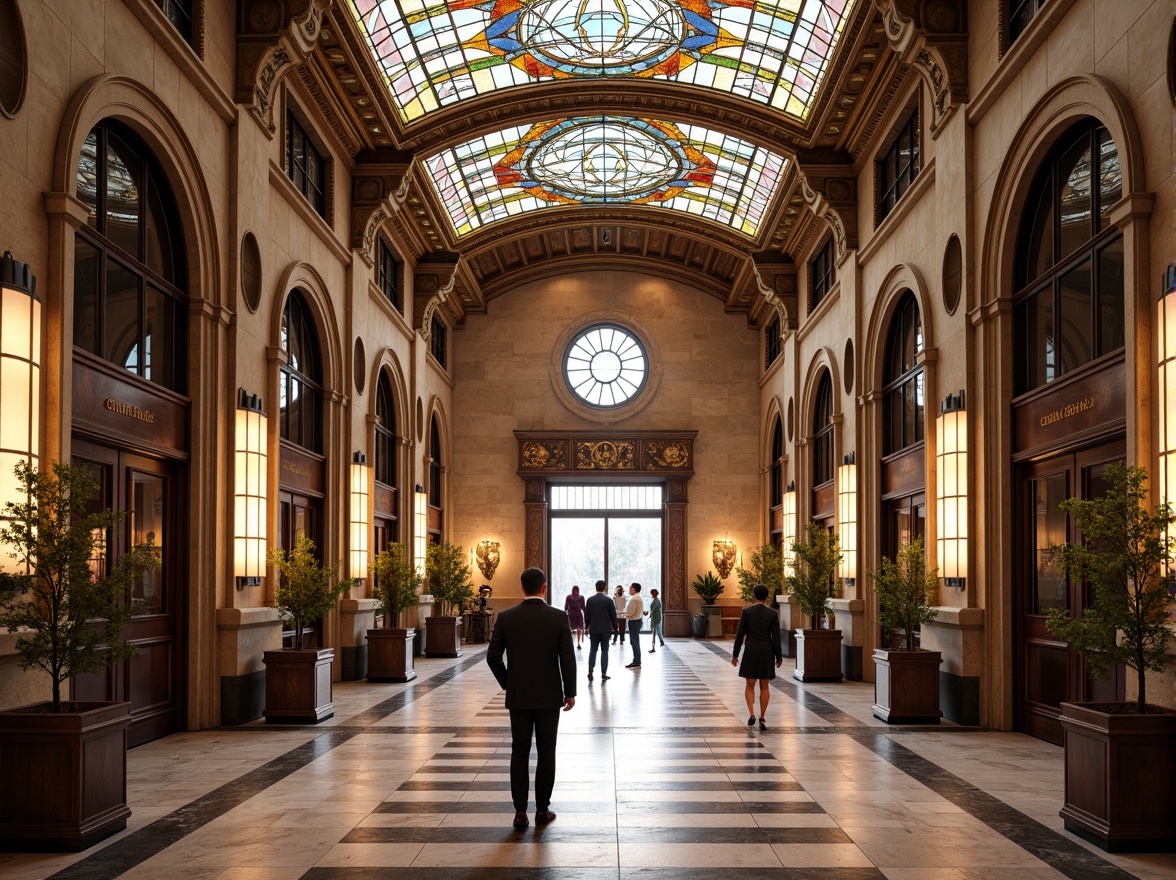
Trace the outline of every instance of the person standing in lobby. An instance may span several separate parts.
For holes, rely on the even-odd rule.
[[[590,642],[589,665],[587,679],[592,682],[598,648],[601,656],[601,681],[608,680],[609,640],[610,635],[615,637],[617,628],[617,616],[615,604],[607,594],[607,583],[603,580],[598,580],[595,585],[596,593],[587,599],[584,622],[588,631]]]
[[[521,574],[524,602],[499,614],[487,651],[487,661],[499,684],[506,692],[505,704],[510,713],[512,740],[510,783],[515,813],[513,828],[521,831],[529,825],[526,811],[530,784],[528,767],[533,736],[538,749],[535,779],[536,825],[548,824],[557,817],[550,807],[556,772],[556,744],[560,709],[567,711],[574,707],[576,692],[576,660],[566,613],[549,605],[543,598],[547,586],[544,571],[530,567]]]
[[[627,626],[624,615],[627,603],[624,587],[619,584],[615,587],[614,600],[615,612],[617,620],[617,625],[616,634],[613,639],[613,644],[617,644],[617,637],[618,635],[622,646],[625,642],[625,635]]]
[[[637,668],[641,667],[640,648],[640,634],[644,612],[643,600],[640,595],[641,585],[634,582],[629,589],[629,597],[625,607],[624,617],[627,622],[630,643],[633,654],[633,662],[627,665],[626,668]]]
[[[650,592],[651,599],[650,608],[648,613],[651,629],[651,648],[648,653],[654,653],[656,649],[656,644],[660,642],[661,647],[665,647],[664,639],[662,635],[663,604],[660,599],[658,590],[652,588]]]
[[[565,611],[568,615],[569,625],[575,636],[575,645],[577,650],[581,649],[582,639],[585,623],[584,615],[585,609],[585,598],[580,592],[578,585],[573,585],[571,594],[565,599]]]
[[[753,589],[754,603],[742,610],[735,638],[732,664],[739,667],[738,676],[745,678],[745,700],[750,716],[747,723],[750,728],[756,721],[754,704],[755,684],[759,680],[760,692],[759,730],[766,730],[765,716],[770,697],[769,681],[775,677],[775,669],[781,667],[783,658],[778,614],[766,605],[768,590],[765,584],[756,584]],[[746,637],[746,649],[742,665],[739,664],[739,654]]]

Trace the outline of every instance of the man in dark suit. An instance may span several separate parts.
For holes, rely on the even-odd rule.
[[[506,706],[510,713],[512,737],[510,772],[511,793],[515,809],[514,828],[521,831],[529,825],[526,811],[530,784],[528,767],[533,735],[537,746],[535,792],[537,825],[549,824],[557,815],[549,809],[555,778],[556,760],[555,753],[560,708],[567,712],[574,706],[576,690],[576,660],[567,613],[549,605],[543,597],[547,586],[544,571],[529,567],[521,576],[524,602],[498,614],[487,652],[487,661],[498,682],[506,690]],[[509,659],[509,667],[503,661],[504,651]]]
[[[607,585],[605,581],[599,580],[595,583],[596,593],[586,601],[585,616],[585,626],[588,631],[590,640],[589,667],[587,677],[589,681],[593,681],[593,675],[598,649],[601,653],[601,681],[610,679],[607,673],[609,657],[609,638],[615,634],[617,621],[615,603],[606,593]]]

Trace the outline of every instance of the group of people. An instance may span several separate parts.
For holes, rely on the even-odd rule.
[[[651,610],[645,612],[639,583],[630,584],[627,600],[619,584],[613,598],[608,597],[606,581],[596,581],[594,595],[585,599],[575,586],[562,612],[545,601],[546,577],[541,569],[531,567],[521,574],[524,602],[499,614],[487,652],[487,661],[500,686],[505,690],[512,735],[510,785],[515,814],[512,826],[520,832],[528,827],[529,761],[533,739],[537,749],[535,780],[536,825],[547,825],[557,817],[550,809],[556,769],[555,751],[560,712],[573,709],[577,690],[576,653],[585,628],[590,640],[588,680],[592,680],[597,652],[601,655],[601,680],[607,680],[609,638],[623,637],[622,620],[627,627],[634,659],[626,668],[640,668],[640,632],[644,615],[650,616],[654,639],[665,645],[661,636],[662,606],[657,590],[651,590]],[[759,583],[753,589],[755,603],[741,611],[732,660],[745,680],[745,698],[749,712],[748,726],[755,726],[755,684],[759,681],[759,729],[765,731],[770,682],[783,660],[778,617],[766,604],[768,589]],[[743,663],[738,657],[746,642]],[[578,642],[573,647],[573,629]]]

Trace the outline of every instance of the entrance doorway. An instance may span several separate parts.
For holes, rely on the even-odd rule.
[[[1014,574],[1015,604],[1018,628],[1017,651],[1017,728],[1041,738],[1061,745],[1060,703],[1078,701],[1116,701],[1125,699],[1125,673],[1120,667],[1106,680],[1093,680],[1087,674],[1083,660],[1064,641],[1051,634],[1045,626],[1046,616],[1053,609],[1066,610],[1071,618],[1079,618],[1092,601],[1088,584],[1069,582],[1055,566],[1050,548],[1081,539],[1072,521],[1060,508],[1061,502],[1073,496],[1085,500],[1101,497],[1107,491],[1103,476],[1107,464],[1125,459],[1125,442],[1118,441],[1076,452],[1069,452],[1017,468],[1017,521],[1014,533],[1018,542]]]

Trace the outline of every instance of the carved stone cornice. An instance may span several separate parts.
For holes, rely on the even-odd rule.
[[[323,17],[332,0],[239,0],[237,8],[235,101],[247,108],[270,138],[276,131],[273,115],[273,107],[278,85],[283,77],[306,59],[318,37]]]
[[[370,266],[374,261],[377,232],[382,223],[400,211],[406,200],[412,183],[413,156],[407,153],[386,149],[360,151],[356,156],[351,179],[351,229],[350,248],[359,251]]]
[[[463,258],[459,253],[447,251],[439,251],[425,255],[415,266],[413,287],[414,301],[415,329],[420,332],[426,341],[430,341],[433,315],[441,305],[449,304],[449,311],[455,320],[463,314],[452,296],[459,279],[459,268]]]
[[[782,339],[797,328],[798,292],[797,266],[789,258],[778,253],[765,251],[750,255],[753,277],[757,292],[771,312],[779,317]]]
[[[929,89],[931,111],[930,130],[933,138],[937,136],[943,124],[961,104],[967,102],[967,0],[873,0],[882,15],[888,42],[903,62],[917,71]]]
[[[813,163],[805,164],[798,162],[798,177],[800,192],[804,202],[814,216],[827,222],[832,230],[837,262],[841,260],[848,250],[856,249],[858,241],[857,236],[858,205],[856,172],[852,164],[822,165]]]

